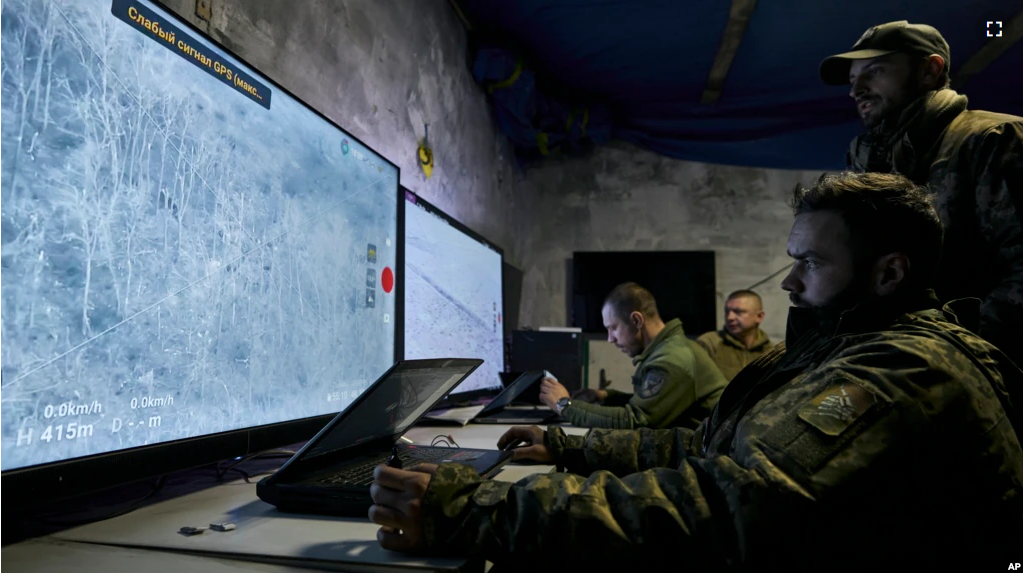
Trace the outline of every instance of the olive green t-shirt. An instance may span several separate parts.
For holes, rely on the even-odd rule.
[[[629,429],[644,427],[654,428],[683,427],[695,428],[710,413],[727,383],[724,376],[704,349],[686,337],[680,320],[675,319],[668,322],[642,353],[632,360],[637,366],[633,379],[634,392],[630,394],[611,390],[602,405],[574,401],[561,414],[573,425],[579,427]]]
[[[729,382],[747,365],[772,349],[773,345],[766,334],[758,328],[755,343],[748,349],[735,337],[725,330],[706,332],[696,340],[707,352]]]

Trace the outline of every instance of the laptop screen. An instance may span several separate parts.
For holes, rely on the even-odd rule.
[[[498,410],[510,404],[518,398],[530,388],[533,384],[537,384],[545,376],[543,371],[536,370],[523,373],[500,394],[486,406],[483,412],[490,412]]]
[[[310,458],[384,437],[402,434],[446,394],[476,369],[483,361],[475,359],[440,359],[436,360],[412,360],[398,363],[364,393],[359,400],[331,422],[328,430],[304,453],[303,458]]]

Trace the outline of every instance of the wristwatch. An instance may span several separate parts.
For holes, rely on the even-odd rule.
[[[562,415],[564,410],[571,405],[571,401],[569,397],[563,397],[556,402],[556,411],[558,415]]]

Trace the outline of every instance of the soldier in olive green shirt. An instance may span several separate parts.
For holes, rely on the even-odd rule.
[[[752,290],[739,290],[729,295],[725,305],[725,324],[723,330],[704,333],[696,341],[705,349],[727,380],[731,381],[744,367],[770,350],[773,346],[767,335],[759,327],[764,317],[761,298]]]
[[[664,323],[659,316],[653,296],[644,288],[634,283],[624,283],[613,290],[605,301],[602,313],[609,341],[632,357],[637,369],[633,377],[634,393],[589,389],[579,391],[571,399],[566,388],[552,378],[546,378],[541,385],[540,400],[577,427],[622,429],[683,427],[696,428],[709,414],[728,382],[702,347],[685,336],[681,322],[677,319]]]

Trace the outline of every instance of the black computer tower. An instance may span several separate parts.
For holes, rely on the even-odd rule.
[[[582,334],[574,332],[556,332],[525,330],[514,330],[512,337],[511,360],[511,371],[522,372],[530,370],[549,370],[570,392],[583,388],[583,381],[586,343]]]

